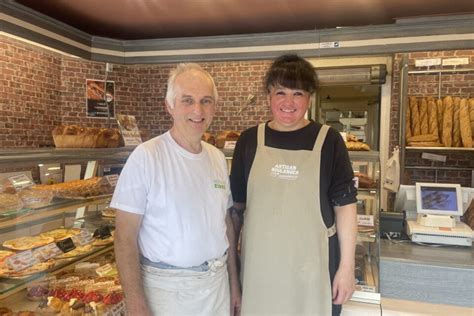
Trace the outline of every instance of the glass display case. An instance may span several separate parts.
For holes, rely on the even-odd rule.
[[[89,266],[99,270],[102,265],[107,265],[108,281],[119,286],[113,255],[114,211],[108,207],[118,174],[112,174],[101,177],[96,177],[102,166],[123,165],[131,152],[129,148],[115,148],[113,149],[66,149],[4,150],[0,151],[0,248],[0,307],[6,307],[14,311],[26,310],[31,311],[37,310],[40,300],[51,294],[55,289],[50,285],[69,274],[77,274],[77,266],[83,263],[97,262]],[[72,290],[85,296],[85,291],[101,293],[102,298],[113,296],[117,300],[117,293],[106,293],[107,288],[88,289],[82,279],[76,275],[73,284],[82,284],[77,288],[64,290],[71,296]],[[31,297],[30,289],[45,291],[37,297]],[[109,284],[109,290],[120,292],[120,289]],[[67,182],[75,185],[64,186]],[[57,184],[46,185],[57,181]],[[98,286],[97,282],[89,282],[94,284]],[[120,169],[113,169],[118,173]]]
[[[358,187],[357,204],[358,232],[356,250],[356,264],[355,268],[356,284],[356,290],[352,298],[353,301],[380,304],[379,273],[379,250],[380,246],[379,233],[380,188],[379,169],[379,153],[375,151],[349,151],[349,154],[356,178],[356,184]]]

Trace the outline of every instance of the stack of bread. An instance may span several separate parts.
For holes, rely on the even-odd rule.
[[[228,141],[237,141],[240,136],[240,132],[236,131],[233,131],[228,130],[220,132],[216,138],[215,142],[215,146],[219,148],[223,148],[225,146],[225,142]]]
[[[102,177],[94,177],[89,179],[81,180],[77,180],[60,183],[49,185],[38,185],[31,187],[31,190],[49,191],[52,192],[55,197],[62,198],[84,198],[98,196],[113,193],[113,189],[114,189],[106,179]]]
[[[442,99],[435,99],[431,97],[416,98],[412,95],[409,99],[409,104],[406,110],[406,124],[405,135],[408,146],[419,147],[464,147],[473,148],[474,124],[474,99],[447,96]]]
[[[52,133],[54,141],[56,147],[61,148],[114,148],[119,146],[121,136],[117,129],[109,128],[95,128],[83,127],[76,125],[59,125],[53,129]]]

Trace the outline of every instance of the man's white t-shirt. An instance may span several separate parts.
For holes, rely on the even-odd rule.
[[[222,256],[228,248],[225,219],[226,211],[232,204],[227,167],[223,153],[209,144],[202,142],[202,152],[198,154],[190,153],[176,143],[169,132],[154,138],[138,146],[129,157],[118,181],[110,206],[126,212],[144,215],[138,237],[140,251],[143,256],[154,262],[162,262],[181,267],[189,267],[199,265],[208,260]]]

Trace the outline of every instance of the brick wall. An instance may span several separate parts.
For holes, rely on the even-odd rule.
[[[105,80],[105,64],[63,55],[0,35],[0,56],[2,63],[0,74],[1,86],[0,133],[0,148],[23,147],[42,147],[53,146],[51,130],[60,123],[99,127],[116,127],[115,121],[104,118],[86,118],[86,106],[85,87],[86,79]],[[231,61],[229,62],[209,62],[200,64],[214,76],[220,99],[215,117],[209,131],[215,134],[224,130],[243,130],[269,118],[271,113],[265,105],[266,98],[262,86],[263,74],[271,61]],[[175,64],[154,64],[150,65],[113,65],[113,71],[108,74],[107,80],[115,81],[115,113],[135,115],[140,128],[148,131],[152,137],[161,134],[171,127],[171,119],[164,106],[164,99],[168,74]],[[241,110],[249,94],[256,95],[256,103],[242,111]]]
[[[406,169],[404,183],[408,184],[412,184],[417,181],[435,182],[435,177],[437,181],[443,183],[459,183],[464,186],[471,186],[471,173],[474,168],[474,151],[437,151],[433,153],[447,156],[446,163],[433,163],[427,160],[421,159],[422,151],[406,151],[405,165],[410,166],[421,166],[427,168],[421,169]],[[447,95],[463,97],[474,97],[474,73],[460,73],[458,74],[443,74],[441,79],[441,92],[439,85],[439,77],[437,74],[421,75],[410,75],[408,81],[408,96],[422,97],[431,96],[437,98],[439,92],[442,98]],[[403,54],[396,54],[394,57],[394,69],[393,74],[391,116],[390,133],[390,150],[399,143],[398,135],[399,109],[400,75],[399,69]],[[414,67],[416,59],[460,57],[468,57],[470,62],[470,68],[474,68],[474,50],[459,50],[457,51],[448,51],[416,52],[408,54],[409,67]],[[451,170],[441,170],[435,171],[435,167],[448,168],[454,168]]]

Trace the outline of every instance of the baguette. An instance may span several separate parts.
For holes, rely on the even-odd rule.
[[[408,106],[406,107],[405,124],[405,138],[407,139],[412,136],[411,119],[411,115],[410,106]]]
[[[409,103],[411,115],[411,121],[412,133],[414,136],[419,135],[421,134],[420,125],[420,121],[418,105],[416,99],[416,97],[410,97],[409,99]]]
[[[428,104],[426,98],[422,98],[419,103],[418,108],[419,106],[420,126],[421,134],[427,134],[429,133],[428,120]]]
[[[443,102],[441,99],[437,99],[436,101],[437,113],[438,127],[439,137],[440,141],[442,139],[443,127],[443,115],[444,111]]]
[[[474,136],[474,98],[471,98],[469,101],[469,114],[471,130],[472,135]]]
[[[459,118],[460,116],[460,131],[462,143],[463,147],[471,148],[473,147],[471,127],[470,125],[469,114],[469,109],[468,100],[463,98],[460,103]]]
[[[443,144],[442,144],[438,142],[409,142],[409,146],[414,147],[443,147]]]
[[[455,147],[461,147],[460,125],[459,113],[461,98],[455,96],[454,100],[453,121],[453,126],[452,139],[453,137],[452,146]]]
[[[437,109],[435,101],[432,98],[428,103],[428,120],[429,134],[435,135],[438,141],[439,139],[438,122],[437,113]]]
[[[434,135],[430,134],[423,134],[425,135],[421,135],[413,136],[407,139],[408,142],[434,142],[438,141],[438,137]]]
[[[443,106],[444,110],[443,115],[443,122],[442,126],[443,130],[442,138],[442,142],[445,147],[451,147],[452,145],[452,139],[453,117],[453,99],[449,96],[448,96],[443,99]]]

